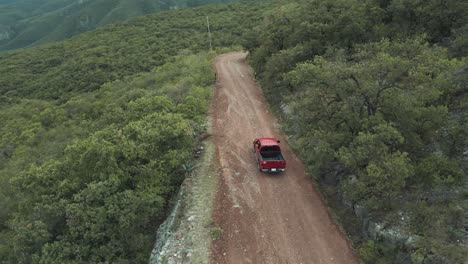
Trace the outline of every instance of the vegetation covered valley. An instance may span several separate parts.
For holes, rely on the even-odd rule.
[[[194,7],[214,3],[220,3],[235,2],[231,0],[124,0],[117,1],[113,0],[37,0],[33,1],[29,0],[5,0],[0,2],[0,50],[9,50],[57,41],[63,40],[78,34],[98,28],[111,23],[122,22],[130,18],[142,15],[168,10],[172,10],[190,7]]]
[[[323,188],[343,202],[346,213],[337,215],[350,234],[354,235],[359,254],[366,263],[467,263],[468,249],[468,95],[468,64],[467,57],[468,3],[464,1],[384,1],[325,0],[321,1],[298,1],[284,5],[269,12],[265,19],[257,28],[257,37],[248,43],[251,62],[267,96],[285,124],[284,128],[314,177],[321,183]],[[356,215],[359,222],[353,221],[351,215]]]
[[[168,201],[178,189],[193,161],[192,155],[199,135],[205,131],[204,122],[215,79],[211,64],[214,53],[206,53],[208,46],[206,27],[206,16],[211,17],[213,46],[220,47],[241,44],[244,35],[262,18],[258,15],[270,5],[246,3],[213,6],[157,14],[135,19],[127,23],[114,25],[62,42],[6,54],[0,57],[0,186],[0,263],[144,263],[148,261],[154,241],[157,228],[166,216]]]

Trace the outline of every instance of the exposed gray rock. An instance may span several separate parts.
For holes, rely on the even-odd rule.
[[[166,220],[159,228],[157,232],[156,238],[156,244],[151,254],[150,264],[157,264],[166,262],[167,263],[174,263],[171,257],[166,258],[166,253],[171,247],[171,238],[173,234],[174,229],[177,228],[177,220],[182,212],[181,209],[181,203],[183,202],[183,198],[185,194],[185,189],[183,185],[182,185],[177,196],[176,202],[170,214]]]
[[[367,237],[371,238],[371,239],[375,240],[378,238],[380,233],[384,228],[383,224],[380,223],[376,223],[372,221],[369,221],[369,222],[367,230]]]
[[[354,207],[354,212],[357,217],[361,219],[363,219],[367,217],[369,213],[367,208],[364,206],[359,204],[355,204]]]
[[[410,235],[406,241],[405,242],[405,247],[411,249],[416,249],[416,244],[419,240],[422,237],[415,235]]]
[[[341,196],[343,205],[344,205],[349,208],[353,208],[353,201],[349,198],[348,198],[346,194],[343,193]]]
[[[369,225],[371,221],[371,218],[370,217],[366,217],[361,220],[362,227],[361,225],[361,227],[362,237],[367,238],[368,238],[367,231]]]
[[[289,106],[288,104],[284,103],[282,103],[280,107],[281,110],[284,115],[287,116],[292,115],[292,111]]]
[[[409,237],[406,235],[401,231],[396,229],[381,229],[383,230],[377,231],[377,236],[384,241],[391,244],[391,245],[396,246],[405,245]]]
[[[403,231],[396,228],[385,228],[385,225],[382,223],[378,223],[371,221],[373,220],[368,220],[368,223],[364,236],[373,240],[378,240],[390,245],[394,247],[404,247],[410,249],[416,249],[416,244],[420,237],[416,235],[410,235]]]
[[[212,170],[211,162],[215,154],[215,146],[211,141],[207,141],[204,147],[205,151],[196,165],[196,169],[191,177],[186,177],[181,187],[170,215],[164,223],[158,230],[157,235],[157,239],[149,261],[150,264],[170,264],[209,263],[212,239],[210,235],[211,226],[213,223],[211,217],[215,199],[217,182],[215,175],[216,171]]]

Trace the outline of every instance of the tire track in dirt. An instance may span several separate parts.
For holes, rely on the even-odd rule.
[[[251,69],[244,61],[246,54],[238,52],[221,55],[216,59],[216,68],[218,79],[218,85],[211,111],[214,123],[214,135],[217,156],[220,166],[218,173],[220,177],[214,215],[215,224],[224,229],[222,234],[212,245],[212,263],[224,263],[241,264],[245,263],[332,264],[343,263],[350,264],[359,263],[348,241],[329,215],[327,208],[305,172],[304,165],[291,150],[284,139],[283,135],[274,130],[275,119],[269,111],[261,90],[253,80]],[[282,141],[282,147],[287,163],[287,172],[280,174],[265,174],[257,170],[251,144],[255,137],[276,137]]]

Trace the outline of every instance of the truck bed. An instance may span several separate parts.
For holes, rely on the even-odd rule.
[[[261,155],[262,161],[268,162],[271,161],[284,161],[284,158],[281,152],[262,152]]]

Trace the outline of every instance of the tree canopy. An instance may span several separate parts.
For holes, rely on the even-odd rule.
[[[260,11],[271,6],[265,3],[244,3],[238,4],[218,5],[156,14],[134,19],[124,24],[116,24],[60,42],[17,51],[0,55],[0,182],[0,263],[147,263],[156,235],[156,231],[166,216],[170,201],[186,175],[184,167],[194,163],[193,153],[199,142],[198,138],[205,130],[205,120],[215,78],[212,68],[212,60],[216,52],[202,52],[209,49],[206,28],[206,16],[210,17],[214,49],[240,44],[256,22],[261,20]]]
[[[22,0],[16,0],[14,1],[0,1],[0,50],[11,50],[33,46],[63,40],[88,31],[113,23],[123,22],[134,17],[163,11],[180,9],[190,7],[195,7],[215,3],[220,3],[235,2],[235,0],[166,0],[162,1],[158,0],[123,0],[119,1],[109,0],[80,1],[72,0],[42,0],[38,1]]]
[[[417,263],[464,263],[466,259],[466,221],[461,219],[468,209],[463,189],[467,182],[468,116],[466,38],[465,30],[468,22],[468,7],[465,1],[363,1],[343,0],[339,1],[296,1],[267,12],[264,22],[257,27],[257,37],[250,40],[247,46],[251,52],[250,60],[267,96],[282,120],[291,142],[304,160],[314,176],[325,186],[329,177],[335,177],[335,190],[355,208],[363,205],[370,213],[373,221],[380,221],[388,227],[421,237],[416,247],[401,246],[389,250],[382,240],[359,242],[361,255],[366,263],[400,263],[402,256],[410,256]],[[430,227],[421,228],[421,221]]]

